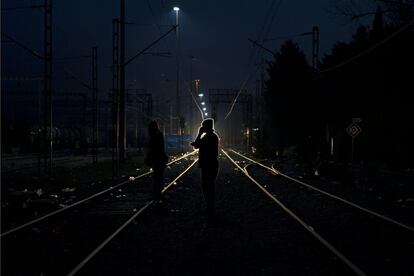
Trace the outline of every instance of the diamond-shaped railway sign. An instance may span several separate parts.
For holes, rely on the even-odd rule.
[[[349,135],[353,138],[354,138],[361,133],[362,129],[358,124],[354,123],[353,123],[349,125],[346,130]]]

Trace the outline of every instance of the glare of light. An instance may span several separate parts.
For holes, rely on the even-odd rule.
[[[201,102],[201,105],[205,105],[205,102]]]
[[[173,7],[173,10],[177,12],[180,10],[179,7]]]
[[[208,116],[208,113],[204,113],[205,116]]]
[[[206,111],[206,107],[205,108],[204,106],[203,111]]]
[[[197,95],[200,97],[202,97],[205,96],[201,93]]]

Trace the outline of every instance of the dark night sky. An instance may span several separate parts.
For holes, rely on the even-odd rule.
[[[171,1],[165,0],[127,1],[127,20],[135,24],[127,26],[127,57],[131,56],[166,31],[176,18],[172,8],[175,4],[181,6],[180,15],[181,75],[185,80],[189,80],[191,55],[197,58],[193,63],[193,77],[201,80],[201,88],[239,88],[241,84],[258,60],[248,63],[252,47],[247,38],[258,38],[266,14],[272,5],[272,0],[261,0],[193,1],[195,0]],[[54,57],[63,57],[89,54],[92,46],[97,45],[99,49],[99,84],[102,95],[111,87],[111,54],[112,18],[119,15],[119,1],[80,0],[54,1]],[[321,34],[320,56],[327,53],[336,40],[349,40],[355,27],[333,12],[334,2],[329,0],[301,1],[283,1],[272,25],[268,37],[283,36],[311,31],[313,25],[319,25]],[[127,67],[127,88],[144,88],[156,95],[174,95],[175,79],[175,59],[149,56],[139,58]],[[43,32],[43,19],[41,9],[2,12],[2,30],[31,48],[42,52]],[[3,45],[3,76],[28,75],[42,74],[42,63],[12,44]],[[55,63],[55,90],[85,89],[64,73],[63,68],[70,71],[86,82],[90,82],[90,65],[88,58]],[[152,51],[169,51],[175,53],[175,36],[172,34]],[[38,4],[33,0],[4,0],[1,7],[11,7]],[[310,61],[311,47],[311,36],[296,39]],[[282,40],[265,43],[270,49],[278,49]],[[248,86],[253,89],[254,80]],[[150,25],[156,22],[162,26]],[[151,13],[148,2],[153,9]]]

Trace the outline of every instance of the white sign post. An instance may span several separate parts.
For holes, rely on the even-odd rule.
[[[351,148],[351,162],[353,162],[354,156],[354,141],[357,136],[362,132],[362,128],[356,123],[358,123],[362,121],[360,118],[354,118],[353,117],[352,122],[346,129],[347,133],[351,136],[352,141]]]

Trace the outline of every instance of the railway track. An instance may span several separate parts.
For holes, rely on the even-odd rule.
[[[150,171],[118,184],[84,199],[34,220],[7,231],[1,234],[2,248],[3,252],[8,251],[7,255],[3,257],[5,275],[59,275],[68,273],[72,276],[78,271],[116,236],[125,228],[139,217],[147,209],[156,202],[147,198],[152,191],[152,180],[148,177],[152,172]],[[168,165],[174,165],[165,174],[170,180],[163,190],[163,195],[172,187],[176,185],[180,178],[193,167],[197,160],[193,158],[195,151],[171,161]]]
[[[233,180],[231,197],[237,197],[237,183],[240,175],[235,174],[232,165],[246,177],[246,181],[252,181],[259,190],[253,198],[251,192],[245,195],[251,200],[250,204],[267,204],[270,211],[275,209],[271,202],[275,203],[281,208],[275,214],[286,214],[286,218],[276,218],[275,227],[292,227],[285,224],[292,218],[291,224],[298,229],[284,238],[287,249],[291,238],[300,238],[302,231],[309,234],[308,239],[313,242],[310,248],[306,248],[310,243],[296,246],[297,250],[305,249],[307,253],[320,252],[315,260],[332,264],[333,258],[337,264],[334,269],[345,266],[351,272],[357,275],[414,275],[414,267],[411,260],[414,252],[414,239],[412,227],[343,198],[314,187],[304,181],[287,175],[270,165],[266,165],[233,150],[221,151],[229,161],[225,166],[227,170],[221,181],[229,185],[226,178]],[[147,176],[152,172],[146,172],[69,206],[69,209],[50,214],[39,220],[30,222],[2,234],[2,250],[9,253],[3,257],[5,275],[62,275],[78,275],[102,265],[103,257],[112,254],[103,249],[108,246],[113,254],[122,254],[126,259],[131,252],[123,250],[117,251],[118,246],[125,250],[125,244],[119,244],[120,238],[114,239],[122,232],[123,240],[136,240],[134,227],[129,225],[138,223],[137,219],[148,209],[157,210],[157,205],[147,198],[152,189],[152,181]],[[178,159],[166,174],[169,181],[163,190],[163,194],[176,185],[183,176],[193,167],[197,160],[192,158],[193,152]],[[257,220],[257,228],[264,224],[263,219],[273,220],[269,211],[266,216]],[[178,203],[183,204],[189,200],[182,195],[181,201],[169,202],[172,209]],[[152,217],[142,217],[145,222],[139,228],[144,229]],[[263,199],[259,191],[264,193],[272,202]],[[186,206],[190,212],[197,208]],[[182,221],[187,224],[188,213]],[[155,230],[151,228],[144,230],[150,233]],[[272,257],[276,257],[280,252],[275,255],[269,251]],[[190,185],[196,185],[193,179]],[[273,227],[269,231],[278,231]],[[252,186],[251,191],[256,192]]]
[[[147,171],[147,172],[134,177],[130,177],[130,178],[106,189],[99,192],[93,194],[83,199],[57,210],[51,212],[40,217],[20,225],[11,229],[7,230],[0,234],[0,237],[3,237],[25,228],[34,224],[61,213],[71,209],[98,197],[116,189],[117,189],[124,185],[142,178],[152,174],[151,170]],[[184,155],[180,157],[175,158],[166,165],[169,166],[186,158],[195,154],[197,151],[193,151]]]
[[[413,227],[359,205],[351,201],[322,190],[300,180],[285,174],[272,166],[268,166],[233,150],[223,151],[227,158],[252,182],[273,201],[296,221],[339,259],[349,267],[356,275],[413,275],[414,271],[411,258],[414,254],[414,236]]]
[[[376,217],[398,226],[406,229],[406,230],[414,232],[414,227],[408,225],[404,223],[398,221],[387,216],[381,214],[373,210],[364,207],[358,204],[346,199],[323,190],[309,184],[301,180],[288,175],[283,173],[275,168],[273,164],[269,167],[240,153],[233,150],[229,150],[232,152],[255,165],[259,166],[267,170],[272,174],[281,176],[289,180],[326,196],[339,201],[350,206],[368,214]]]

